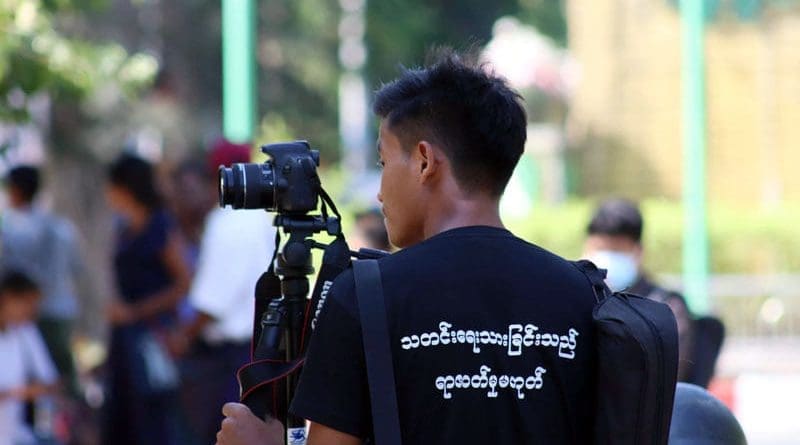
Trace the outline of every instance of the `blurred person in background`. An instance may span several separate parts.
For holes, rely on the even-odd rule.
[[[275,230],[267,213],[262,210],[237,210],[217,207],[208,214],[202,235],[196,272],[189,293],[188,303],[195,314],[194,319],[184,324],[170,340],[174,352],[187,355],[183,360],[182,399],[185,412],[195,443],[213,443],[218,426],[222,418],[220,409],[224,403],[238,400],[239,391],[236,375],[237,369],[249,360],[250,344],[254,314],[254,291],[257,280],[267,268],[275,247]],[[217,168],[221,165],[228,167],[233,163],[245,163],[250,161],[251,146],[219,140],[209,152],[204,197],[217,201],[219,190]]]
[[[169,192],[169,199],[183,242],[190,268],[193,272],[199,255],[200,244],[206,217],[211,210],[217,205],[218,199],[216,193],[212,196],[209,192],[209,182],[216,177],[216,170],[212,176],[208,168],[207,163],[197,159],[190,159],[180,163],[172,172]]]
[[[624,291],[666,304],[671,308],[677,321],[679,338],[679,359],[678,380],[684,381],[688,378],[692,349],[693,326],[692,316],[682,295],[678,292],[661,287],[652,280],[643,267],[643,255],[644,251],[642,242],[643,218],[637,205],[625,199],[612,199],[599,204],[587,228],[587,236],[584,246],[584,258],[589,259],[599,267],[607,270],[606,284],[614,291]]]
[[[149,163],[135,156],[124,154],[111,164],[108,170],[107,201],[118,216],[113,268],[117,295],[109,305],[108,318],[111,325],[111,334],[108,358],[108,381],[103,444],[170,445],[175,443],[178,377],[177,369],[164,344],[166,333],[176,325],[176,307],[188,290],[189,274],[173,219],[164,209],[162,197],[155,185],[153,170]]]
[[[355,214],[356,231],[353,245],[355,249],[363,247],[386,251],[391,251],[392,247],[385,224],[383,213],[381,212],[380,208],[374,207]]]
[[[0,263],[4,269],[21,271],[32,279],[41,290],[42,299],[39,317],[37,323],[50,353],[70,395],[81,397],[71,345],[73,326],[80,310],[77,294],[77,285],[86,284],[87,274],[79,245],[77,232],[71,222],[60,216],[42,209],[34,203],[40,188],[41,178],[39,170],[31,166],[17,166],[10,170],[5,179],[9,208],[3,215],[1,228],[2,248]]]
[[[169,180],[164,183],[168,185],[168,199],[176,219],[185,261],[192,277],[195,273],[200,251],[200,245],[205,221],[208,214],[217,204],[218,199],[216,195],[211,196],[209,192],[209,183],[212,178],[206,162],[195,159],[189,159],[179,164],[171,173]],[[184,298],[179,305],[179,320],[183,322],[194,317],[195,313],[190,304],[188,298]]]
[[[6,271],[0,280],[0,356],[4,362],[0,369],[0,445],[33,445],[38,443],[30,426],[25,423],[24,404],[56,390],[58,374],[39,331],[34,323],[41,298],[41,294],[35,282],[23,273],[15,271]]]

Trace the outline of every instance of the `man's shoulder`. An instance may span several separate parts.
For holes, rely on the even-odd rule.
[[[379,260],[384,278],[391,279],[397,277],[404,279],[414,273],[419,272],[422,266],[432,263],[439,263],[443,260],[453,262],[472,262],[469,258],[482,257],[492,264],[499,264],[504,262],[527,263],[558,270],[558,276],[563,279],[569,278],[578,279],[581,283],[585,281],[579,269],[570,261],[538,245],[518,237],[509,231],[502,234],[498,233],[465,237],[439,237],[425,241],[387,256]],[[493,250],[486,249],[487,245],[493,245]]]

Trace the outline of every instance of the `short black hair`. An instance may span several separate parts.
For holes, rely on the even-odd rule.
[[[527,120],[521,96],[507,85],[505,80],[496,76],[483,65],[476,64],[448,49],[441,49],[434,56],[434,62],[423,68],[404,69],[396,80],[382,86],[376,93],[373,110],[399,137],[405,148],[423,139],[439,144],[452,164],[455,177],[462,189],[469,192],[484,190],[497,197],[502,194],[524,150]]]
[[[616,198],[607,200],[600,204],[594,214],[588,226],[587,231],[589,235],[602,235],[623,236],[631,239],[636,242],[641,242],[643,227],[643,219],[640,211],[637,205],[631,201],[624,199]]]
[[[10,270],[5,272],[4,272],[0,278],[0,295],[7,296],[21,296],[27,294],[39,292],[39,286],[26,274],[16,270]]]
[[[122,187],[132,194],[135,200],[150,210],[154,210],[162,207],[163,203],[162,197],[156,186],[154,173],[151,164],[145,160],[135,155],[124,153],[111,164],[108,169],[108,177],[109,181],[112,185]]]
[[[26,202],[32,202],[39,190],[41,180],[39,170],[35,167],[27,165],[22,165],[13,168],[9,171],[6,177],[6,184],[11,187],[15,188]]]

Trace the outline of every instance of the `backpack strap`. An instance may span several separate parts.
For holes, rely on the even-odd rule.
[[[605,280],[607,273],[606,269],[600,269],[595,264],[588,260],[583,259],[576,261],[571,261],[572,264],[583,273],[592,286],[596,300],[598,303],[605,299],[610,294],[610,290],[606,285]]]
[[[362,330],[362,335],[368,379],[374,434],[377,445],[400,445],[401,441],[398,408],[386,309],[379,266],[377,260],[360,260],[353,263],[354,276]]]

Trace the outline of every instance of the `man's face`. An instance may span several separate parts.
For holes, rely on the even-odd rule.
[[[0,300],[0,319],[6,323],[11,324],[18,324],[33,320],[37,314],[39,295],[35,292],[28,292],[24,295],[20,296],[3,296]]]
[[[400,247],[407,247],[423,240],[424,236],[423,228],[424,216],[424,191],[419,180],[419,163],[412,154],[405,150],[397,136],[390,130],[387,122],[382,122],[380,129],[380,135],[378,144],[379,160],[383,166],[378,200],[381,202],[390,241],[393,245]]]
[[[608,275],[606,280],[609,286],[616,291],[625,289],[632,285],[641,272],[642,252],[641,244],[635,240],[625,236],[619,235],[593,234],[588,237],[585,243],[583,257],[592,261],[599,267],[607,270]]]
[[[9,184],[6,189],[7,197],[9,205],[13,208],[20,208],[25,204],[25,200],[22,193],[18,188],[14,186]]]
[[[213,208],[218,198],[218,192],[219,182],[215,177],[213,181],[209,181],[197,174],[192,172],[182,172],[175,180],[172,198],[179,216],[192,218],[199,216],[201,220],[206,212]]]

